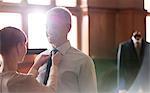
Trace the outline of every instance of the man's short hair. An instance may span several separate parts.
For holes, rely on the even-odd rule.
[[[58,19],[56,20],[60,20],[66,23],[67,24],[71,24],[71,18],[72,14],[71,13],[67,8],[61,7],[55,7],[51,9],[47,12],[47,21],[51,21],[49,20],[49,16],[50,18],[53,17]]]

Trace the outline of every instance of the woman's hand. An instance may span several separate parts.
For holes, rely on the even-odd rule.
[[[55,66],[59,65],[62,58],[62,54],[59,52],[55,53],[57,54],[52,53],[52,65],[56,65]]]
[[[45,64],[50,57],[49,55],[40,55],[36,57],[34,61],[34,66],[33,64],[34,68],[38,69],[44,64]]]
[[[45,63],[46,63],[50,56],[48,55],[38,55],[35,59],[33,66],[31,67],[28,73],[29,74],[31,74],[35,77],[37,77],[38,73],[38,69]]]

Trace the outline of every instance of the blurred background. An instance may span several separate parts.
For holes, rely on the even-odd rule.
[[[62,6],[67,8],[73,13],[72,20],[72,28],[69,34],[68,38],[70,41],[72,46],[79,49],[88,55],[91,56],[94,61],[96,69],[98,85],[98,89],[99,93],[114,93],[117,85],[117,66],[116,57],[118,46],[120,42],[128,40],[131,36],[134,30],[141,31],[142,35],[147,42],[150,42],[150,0],[0,0],[0,29],[6,26],[14,26],[23,30],[27,34],[28,40],[28,52],[23,63],[18,64],[19,68],[18,71],[23,73],[27,73],[29,69],[32,65],[33,61],[37,54],[38,54],[46,49],[52,47],[48,43],[45,32],[46,28],[46,11],[53,7],[58,6]]]

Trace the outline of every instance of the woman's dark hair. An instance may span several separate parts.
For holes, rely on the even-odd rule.
[[[26,42],[27,39],[25,34],[24,33],[24,32],[17,28],[13,27],[6,27],[0,30],[0,54],[3,54],[1,55],[6,54],[11,50],[11,48],[15,46],[19,43]]]

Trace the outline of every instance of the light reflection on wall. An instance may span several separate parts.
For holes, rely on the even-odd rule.
[[[90,16],[87,15],[83,16],[82,23],[82,31],[81,36],[82,34],[82,40],[81,38],[82,42],[82,51],[88,55],[89,55],[89,17]]]
[[[27,0],[29,4],[33,4],[42,5],[50,5],[51,1],[50,3],[51,0]]]
[[[58,6],[62,6],[75,7],[77,4],[77,0],[56,0],[56,5]]]
[[[147,16],[146,19],[146,41],[149,42],[150,42],[150,16]]]
[[[46,14],[44,13],[37,12],[35,13],[29,13],[28,16],[28,48],[31,49],[38,49],[45,48],[49,48],[49,44],[46,36]]]
[[[20,14],[18,13],[0,13],[0,29],[4,28],[2,27],[11,26],[16,27],[20,29],[22,29],[22,18]]]
[[[72,26],[71,30],[68,35],[68,39],[69,39],[72,46],[76,48],[77,48],[77,17],[76,16],[72,16]]]
[[[150,0],[144,0],[144,9],[148,11],[149,13],[150,11]]]
[[[21,3],[22,0],[2,0],[3,2],[16,3]]]
[[[150,16],[146,16],[146,41],[149,42],[150,42]],[[144,9],[148,11],[146,12],[150,12],[150,0],[144,0]]]
[[[3,59],[0,53],[0,74],[3,70],[4,64],[3,62]]]
[[[87,0],[81,0],[81,6],[83,7],[87,7]]]

